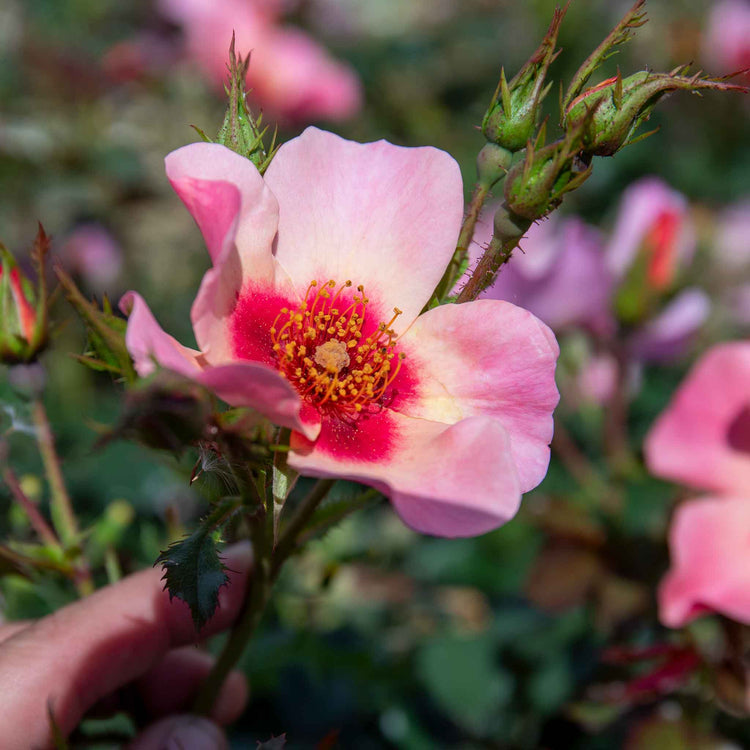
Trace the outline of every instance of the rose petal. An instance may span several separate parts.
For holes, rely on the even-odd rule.
[[[134,360],[137,372],[143,377],[153,372],[157,364],[190,378],[203,385],[231,405],[254,408],[277,424],[301,431],[310,439],[315,439],[320,429],[320,423],[315,414],[305,412],[305,418],[300,417],[303,405],[297,391],[275,370],[261,363],[243,361],[207,368],[200,352],[184,347],[160,327],[144,300],[136,292],[129,292],[121,299],[120,308],[129,313],[125,344]]]
[[[277,258],[290,275],[297,289],[304,291],[311,280],[343,282],[349,278],[355,285],[363,284],[368,297],[373,298],[384,315],[397,306],[404,314],[395,322],[396,331],[403,331],[425,305],[452,257],[463,213],[463,189],[459,167],[449,154],[433,148],[402,148],[383,141],[366,144],[353,143],[314,128],[307,128],[301,136],[282,145],[265,174],[266,182],[279,201],[280,210]]]
[[[644,443],[645,458],[650,471],[655,475],[704,489],[750,495],[750,448],[741,449],[731,443],[732,426],[750,409],[750,343],[738,342],[715,346],[693,368],[651,430]]]
[[[314,440],[320,431],[320,420],[316,412],[305,409],[297,390],[275,370],[260,363],[243,361],[233,363],[206,368],[195,379],[231,405],[250,407],[261,413],[277,425],[300,431],[309,439]]]
[[[293,432],[289,464],[302,474],[325,477],[339,477],[371,485],[390,497],[398,513],[407,524],[419,532],[447,537],[474,536],[499,527],[515,514],[520,502],[520,489],[506,431],[498,421],[489,417],[473,417],[450,426],[422,419],[414,419],[386,410],[364,429],[359,446],[355,435],[354,443],[343,448],[339,438],[325,422],[317,443],[313,444]]]
[[[273,288],[278,268],[270,250],[278,225],[278,204],[255,167],[249,160],[219,144],[198,143],[183,147],[169,154],[165,161],[168,178],[201,230],[214,266],[205,275],[191,312],[196,339],[206,359],[215,364],[232,358],[226,330],[226,319],[233,309],[237,292],[248,278]]]
[[[670,547],[672,559],[672,568],[662,583],[659,592],[660,620],[669,627],[680,627],[706,611],[718,612],[750,626],[750,497],[723,497],[718,498],[704,498],[681,505],[676,512],[670,531]]]
[[[162,329],[154,317],[147,304],[137,292],[129,291],[121,299],[119,305],[121,310],[128,315],[128,321],[125,338],[125,344],[134,362],[135,368],[141,377],[146,377],[156,369],[157,364],[191,378],[195,377],[201,370],[201,365],[197,362],[200,352],[184,346]]]
[[[481,300],[459,305],[445,305],[435,308],[420,316],[402,338],[401,343],[413,370],[418,373],[418,398],[405,400],[399,410],[410,416],[450,423],[473,416],[489,415],[501,422],[508,434],[523,493],[534,487],[544,478],[549,460],[549,445],[553,432],[552,412],[560,398],[554,380],[555,365],[559,350],[554,336],[548,327],[527,311],[503,301]]]

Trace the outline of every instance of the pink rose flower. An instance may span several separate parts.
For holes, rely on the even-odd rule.
[[[347,66],[331,58],[323,48],[301,31],[279,25],[280,3],[262,0],[160,0],[160,8],[165,15],[183,28],[187,54],[200,68],[217,89],[222,90],[227,78],[228,48],[234,32],[236,39],[236,51],[243,55],[252,52],[248,80],[251,96],[273,116],[299,121],[321,118],[340,120],[353,116],[361,107],[361,88],[356,74]]]
[[[707,612],[718,612],[750,626],[750,497],[709,497],[688,502],[680,506],[676,512],[670,531],[670,543],[672,567],[660,586],[659,595],[660,618],[667,627],[679,627]]]
[[[490,300],[441,306],[420,315],[452,255],[463,214],[463,189],[458,165],[447,153],[431,148],[401,148],[386,142],[357,144],[311,127],[279,149],[263,178],[247,159],[217,144],[191,144],[167,156],[167,176],[202,231],[214,266],[204,276],[191,316],[199,350],[187,349],[160,329],[144,301],[132,291],[120,303],[130,313],[126,341],[140,375],[147,375],[157,363],[201,382],[230,404],[253,407],[281,426],[293,428],[289,464],[304,475],[344,478],[368,484],[389,496],[404,521],[418,531],[444,536],[471,536],[498,527],[516,513],[521,494],[537,485],[546,473],[557,393],[553,375],[558,348],[552,332],[531,314],[506,302]]]
[[[680,482],[699,489],[750,497],[750,342],[735,342],[715,346],[695,365],[647,436],[644,446],[646,461],[651,472],[657,476]]]
[[[723,0],[713,4],[709,15],[707,27],[703,42],[703,54],[712,72],[730,74],[750,67],[750,3],[745,0]]]
[[[690,262],[696,247],[695,233],[688,212],[688,205],[685,197],[656,177],[647,177],[633,184],[624,193],[611,239],[605,252],[608,267],[616,279],[622,279],[641,254],[646,256],[646,278],[651,287],[658,290],[665,290],[671,287],[679,271]]]
[[[98,223],[86,223],[76,227],[63,241],[60,254],[65,266],[83,279],[87,287],[99,293],[110,291],[120,275],[123,264],[122,249],[110,232]]]

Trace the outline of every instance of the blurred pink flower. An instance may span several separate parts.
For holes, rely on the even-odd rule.
[[[612,397],[618,385],[618,366],[614,357],[606,353],[592,354],[583,364],[578,374],[576,385],[579,393],[584,401],[600,405],[606,404]]]
[[[679,293],[654,317],[646,322],[630,336],[627,343],[629,352],[635,360],[646,362],[668,362],[679,358],[690,348],[697,334],[709,317],[711,309],[710,297],[703,290],[696,288],[688,288]]]
[[[677,510],[673,519],[669,536],[672,567],[660,586],[659,597],[660,618],[667,627],[680,627],[706,612],[718,612],[750,626],[750,496],[730,496],[726,497],[708,497],[683,503]]]
[[[87,287],[96,292],[112,291],[111,286],[118,278],[122,269],[123,261],[121,248],[110,233],[101,225],[94,223],[78,225],[64,240],[60,252],[62,261],[69,270],[83,279]]]
[[[161,0],[159,6],[164,15],[183,28],[187,53],[216,87],[221,89],[227,80],[228,51],[233,32],[236,36],[236,50],[243,55],[252,52],[248,78],[251,95],[261,107],[273,116],[302,121],[320,118],[340,120],[354,116],[361,106],[361,88],[354,70],[330,57],[324,49],[301,31],[279,25],[281,3],[269,0]]]
[[[522,493],[537,485],[546,473],[557,393],[553,375],[558,349],[552,332],[531,314],[508,303],[491,300],[441,306],[420,315],[452,255],[463,213],[463,188],[457,163],[444,152],[430,148],[400,148],[383,141],[359,145],[310,127],[301,136],[282,145],[263,178],[248,160],[216,144],[193,144],[167,156],[167,176],[200,227],[214,265],[205,275],[191,313],[199,351],[188,349],[161,330],[143,300],[131,291],[120,304],[130,313],[126,341],[140,375],[149,374],[156,362],[201,382],[231,404],[253,407],[280,425],[293,428],[289,465],[306,475],[344,478],[369,484],[388,495],[405,522],[419,531],[445,536],[471,536],[499,526],[515,514]]]
[[[660,617],[667,626],[678,628],[706,611],[715,611],[750,625],[750,342],[734,342],[715,346],[695,365],[647,436],[644,447],[647,465],[653,474],[698,488],[725,494],[684,503],[676,511],[670,531],[671,568],[659,591]]]
[[[680,482],[699,489],[750,497],[750,342],[734,342],[715,346],[698,361],[648,434],[644,446],[647,465],[654,475]]]
[[[750,67],[750,3],[745,0],[722,0],[712,5],[703,42],[703,55],[711,72],[728,74],[740,71]]]
[[[144,31],[131,38],[126,39],[116,44],[106,51],[101,62],[102,68],[109,78],[116,83],[123,83],[149,76],[157,76],[162,75],[175,64],[177,56],[177,51],[174,44],[168,39],[154,32]]]
[[[647,177],[633,184],[624,192],[614,229],[606,250],[607,266],[617,280],[623,279],[639,257],[644,257],[646,264],[646,280],[652,288],[662,291],[671,287],[681,269],[688,265],[694,253],[696,245],[695,233],[688,212],[688,205],[684,196],[670,188],[666,183],[655,177]]]
[[[716,217],[715,232],[712,245],[713,258],[720,268],[730,274],[750,270],[750,196],[741,201],[729,206]]]
[[[613,281],[604,263],[600,234],[578,218],[553,218],[533,225],[522,242],[522,250],[515,252],[510,262],[502,269],[493,285],[481,295],[485,298],[510,301],[530,311],[556,331],[574,327],[587,327],[597,333],[607,333],[613,329],[614,323],[609,307]],[[479,224],[472,249],[472,263],[479,258],[482,250],[490,241],[492,232],[491,212],[489,218]]]

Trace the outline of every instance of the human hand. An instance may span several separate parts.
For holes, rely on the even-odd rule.
[[[148,728],[132,745],[133,750],[154,750],[170,747],[212,750],[228,747],[224,734],[214,723],[192,716],[175,716],[186,709],[213,663],[212,656],[193,647],[198,638],[187,606],[179,600],[170,601],[161,581],[162,569],[150,569],[130,576],[40,620],[11,623],[0,626],[0,743],[4,750],[27,750],[52,746],[49,709],[63,735],[67,736],[90,709],[113,712],[123,703],[136,701],[148,717],[169,717]],[[250,546],[243,544],[228,549],[224,556],[231,582],[220,590],[218,612],[200,633],[200,639],[230,627],[240,611],[251,561]],[[247,700],[247,686],[243,675],[234,671],[222,686],[210,718],[219,724],[228,724],[239,716]]]

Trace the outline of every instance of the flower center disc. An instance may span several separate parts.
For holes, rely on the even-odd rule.
[[[282,308],[270,330],[274,350],[282,373],[308,402],[323,411],[336,413],[342,416],[355,417],[364,411],[382,406],[384,395],[398,373],[404,356],[395,352],[396,335],[391,326],[402,311],[396,309],[389,323],[380,323],[368,336],[364,333],[368,300],[360,284],[350,299],[348,290],[354,285],[348,280],[336,288],[336,281],[330,280],[321,286],[316,280],[310,283],[302,303],[297,309]]]

